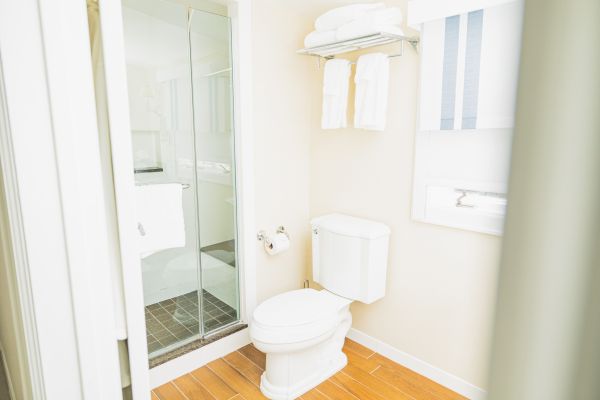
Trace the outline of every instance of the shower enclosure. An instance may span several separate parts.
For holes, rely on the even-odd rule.
[[[193,342],[200,345],[213,334],[239,324],[239,279],[236,246],[236,209],[231,37],[231,27],[226,7],[205,0],[193,2],[194,9],[178,1],[156,0],[123,0],[123,13],[131,126],[140,240],[145,242],[141,255],[148,349],[151,360]]]

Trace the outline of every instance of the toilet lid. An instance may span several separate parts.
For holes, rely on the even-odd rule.
[[[284,293],[273,297],[260,304],[255,310],[253,316],[255,321],[265,326],[276,327],[289,327],[309,324],[319,320],[326,319],[352,301],[335,295],[324,290],[320,291],[312,289],[301,289]]]

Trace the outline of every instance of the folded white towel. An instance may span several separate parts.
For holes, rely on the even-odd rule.
[[[322,120],[321,124],[323,129],[335,129],[347,127],[347,111],[349,80],[351,70],[350,61],[343,59],[331,59],[326,62],[324,69],[323,91]]]
[[[172,184],[136,185],[136,199],[140,255],[145,257],[162,250],[181,247],[185,247],[185,230],[182,200],[182,184]]]
[[[359,57],[357,64],[355,78],[356,89],[355,98],[355,105],[354,126],[358,128],[381,131],[385,130],[387,115],[388,92],[389,70],[389,60],[387,55],[382,53],[373,53]]]
[[[365,36],[377,33],[389,33],[399,35],[404,34],[400,27],[402,23],[402,12],[400,8],[394,7],[373,10],[366,13],[358,19],[347,23],[337,29],[337,40],[346,40],[358,37]]]
[[[334,30],[330,30],[328,31],[314,31],[310,33],[305,37],[304,42],[305,47],[309,48],[331,43],[337,41],[337,32]]]
[[[359,18],[359,20],[362,20],[366,23],[371,25],[386,26],[394,25],[399,26],[403,23],[403,18],[402,11],[400,7],[388,7],[386,8],[380,8],[369,11]]]
[[[347,23],[359,18],[368,11],[386,7],[383,3],[360,3],[336,8],[328,11],[317,18],[315,22],[315,29],[318,31],[323,31],[334,30]]]

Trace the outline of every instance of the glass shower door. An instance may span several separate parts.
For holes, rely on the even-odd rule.
[[[202,295],[201,300],[203,311],[201,330],[206,335],[239,321],[239,296],[236,221],[235,168],[232,79],[231,26],[230,17],[197,10],[190,10],[190,60],[192,75],[192,86],[195,142],[197,199],[200,223],[199,232]]]
[[[206,336],[239,322],[238,264],[236,254],[235,176],[233,144],[230,20],[226,16],[192,10],[179,2],[160,0],[123,0],[123,15],[133,154],[136,183],[136,198],[148,346],[151,366],[173,356],[173,351],[194,341],[194,349],[208,342]]]
[[[148,352],[151,360],[190,342],[202,338],[198,296],[200,285],[198,278],[200,259],[198,240],[199,216],[196,191],[192,98],[189,61],[188,12],[186,7],[172,2],[157,0],[144,1],[123,0],[123,13],[132,142],[135,176],[138,225],[143,283]]]

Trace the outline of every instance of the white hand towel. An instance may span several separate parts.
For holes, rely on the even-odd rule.
[[[347,23],[357,19],[369,11],[385,7],[384,3],[360,3],[336,8],[328,11],[317,18],[315,22],[315,29],[318,31],[323,31],[334,30]]]
[[[142,185],[136,187],[136,198],[138,225],[140,256],[145,257],[162,250],[181,247],[185,247],[185,230],[182,199],[182,184],[168,184]]]
[[[355,79],[356,88],[355,99],[355,107],[354,126],[358,128],[381,131],[385,130],[387,114],[389,71],[389,60],[387,55],[382,53],[373,53],[359,57],[356,70]]]
[[[328,31],[314,31],[310,33],[305,37],[304,42],[305,47],[309,48],[331,43],[337,41],[337,32],[334,30],[330,30]]]
[[[324,69],[323,92],[322,119],[322,129],[335,129],[347,127],[347,111],[349,80],[351,70],[350,61],[343,59],[331,59],[326,62]]]
[[[378,9],[367,12],[360,18],[345,24],[337,29],[337,40],[344,40],[373,34],[382,32],[400,35],[404,34],[401,28],[402,20],[402,12],[400,8],[396,7],[390,7],[388,8]]]

